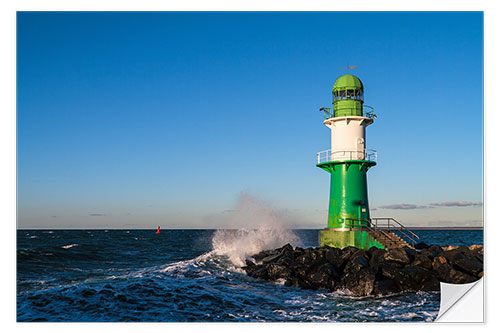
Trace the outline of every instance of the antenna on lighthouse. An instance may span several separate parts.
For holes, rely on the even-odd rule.
[[[359,67],[355,65],[356,66],[349,66],[349,64],[347,64],[347,67],[337,68],[340,69],[345,69],[347,70],[347,74],[349,73],[349,69],[356,69]]]

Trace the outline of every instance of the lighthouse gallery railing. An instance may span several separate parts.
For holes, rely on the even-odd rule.
[[[331,119],[329,118],[341,117],[342,111],[348,110],[352,110],[352,107],[343,107],[345,108],[340,107],[334,110],[333,107],[321,107],[320,110],[324,112],[324,120]],[[370,106],[366,105],[362,105],[362,116],[365,117],[372,119],[376,119],[376,115],[374,113],[374,108]]]
[[[334,161],[353,160],[365,160],[370,161],[377,162],[377,151],[369,149],[365,149],[364,151],[338,150],[334,151],[328,150],[322,151],[317,153],[317,164]]]
[[[405,242],[411,243],[411,246],[414,247],[416,242],[418,241],[420,237],[412,231],[395,219],[391,217],[382,217],[378,218],[364,219],[344,218],[344,225],[348,228],[355,228],[356,226],[361,224],[362,228],[373,231],[377,231],[383,237],[390,242],[393,241],[392,237],[383,231],[389,231],[399,233],[398,236],[402,238]]]

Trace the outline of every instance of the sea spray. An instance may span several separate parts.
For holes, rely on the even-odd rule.
[[[242,193],[236,209],[235,209],[227,222],[227,229],[220,229],[216,231],[212,239],[212,248],[215,253],[221,255],[226,255],[235,266],[243,266],[246,258],[261,251],[279,247],[289,243],[294,246],[301,245],[299,239],[290,229],[286,229],[283,222],[272,208],[267,204],[260,202],[244,193]]]

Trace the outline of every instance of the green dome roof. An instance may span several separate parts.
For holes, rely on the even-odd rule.
[[[347,88],[352,89],[359,89],[364,90],[363,85],[361,81],[358,77],[355,76],[350,74],[345,74],[347,75],[340,76],[335,82],[333,87],[333,91],[338,90],[343,90]]]

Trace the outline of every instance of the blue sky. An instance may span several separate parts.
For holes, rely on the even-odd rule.
[[[315,166],[315,153],[330,148],[329,129],[323,125],[319,107],[331,105],[331,87],[347,63],[360,67],[352,72],[365,83],[365,103],[374,107],[378,118],[367,130],[367,147],[378,151],[378,165],[368,172],[369,198],[373,216],[394,216],[407,225],[478,225],[482,224],[483,16],[479,13],[79,13],[22,12],[17,17],[18,226],[22,228],[112,228],[147,228],[161,225],[165,228],[222,228],[241,200],[241,192],[271,208],[290,227],[322,227],[326,225],[329,183],[329,175]]]

